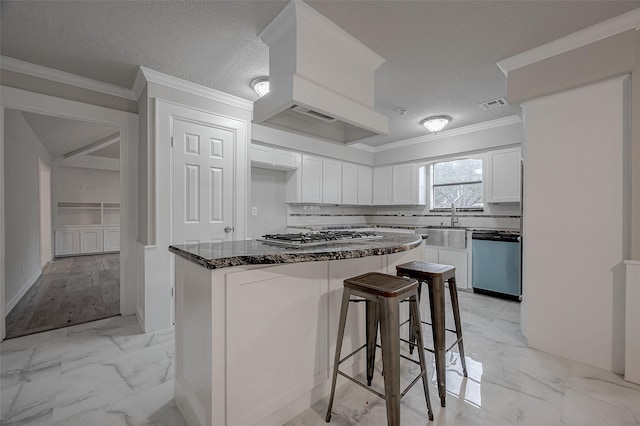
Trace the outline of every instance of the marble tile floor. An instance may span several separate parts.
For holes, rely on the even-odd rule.
[[[156,425],[179,426],[186,424],[173,399],[174,369],[174,336],[172,328],[143,335],[135,317],[117,317],[13,339],[0,343],[0,425],[48,425],[83,426]],[[432,359],[429,367],[431,378],[430,388],[435,420],[431,423],[427,420],[425,402],[419,383],[408,393],[401,403],[402,425],[559,425],[640,425],[640,388],[606,371],[527,348],[519,329],[519,304],[461,292],[460,297],[469,378],[462,378],[458,354],[452,353],[448,358],[447,384],[447,408],[439,408]],[[331,425],[386,425],[385,402],[355,385],[347,384],[338,388]],[[287,422],[286,426],[323,426],[327,400],[323,399]],[[405,381],[416,372],[416,367],[409,365],[402,367]],[[383,385],[378,371],[373,385],[380,389]]]
[[[429,353],[430,392],[435,421],[429,422],[426,413],[426,404],[420,382],[401,400],[401,425],[471,425],[494,426],[521,425],[544,426],[571,426],[640,425],[640,387],[624,380],[618,375],[587,365],[528,348],[520,330],[520,304],[466,292],[459,292],[460,304],[468,377],[464,379],[458,352],[449,352],[447,362],[447,406],[442,408],[437,394],[434,359]],[[336,391],[331,422],[333,426],[386,425],[385,401],[355,384],[347,383]],[[328,398],[324,398],[289,421],[285,426],[324,426]],[[402,389],[420,372],[418,367],[408,362],[401,369]],[[373,386],[380,392],[384,390],[378,364]],[[453,328],[452,317],[448,305],[447,328]],[[430,340],[429,329],[425,326],[426,342]]]
[[[134,316],[126,317],[118,316],[102,320],[4,341],[0,345],[0,425],[116,426],[121,425],[155,425],[178,426],[186,424],[173,399],[174,373],[174,328],[143,334]]]

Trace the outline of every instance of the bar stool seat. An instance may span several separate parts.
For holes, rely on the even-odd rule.
[[[331,392],[325,420],[330,423],[338,373],[339,374],[384,399],[386,403],[388,426],[400,426],[400,400],[418,380],[422,379],[424,392],[427,404],[429,421],[434,419],[429,395],[425,351],[419,351],[419,362],[400,354],[399,317],[399,305],[402,300],[409,299],[411,315],[416,319],[414,331],[417,346],[424,347],[420,322],[418,284],[416,280],[376,272],[372,272],[345,280],[341,306],[336,349],[334,361]],[[367,334],[366,343],[344,358],[340,358],[349,302],[366,302],[366,328]],[[339,365],[366,347],[367,353],[367,385],[339,370]],[[378,325],[380,330],[384,377],[384,395],[370,388],[373,373]],[[401,394],[400,390],[400,361],[401,357],[420,365],[420,373]],[[350,299],[356,296],[360,299]]]
[[[416,261],[412,261],[401,265],[396,266],[397,275],[415,279],[422,283],[426,283],[428,287],[431,319],[431,323],[421,321],[425,324],[431,325],[433,337],[433,349],[426,348],[416,343],[418,347],[434,353],[435,357],[438,391],[442,407],[446,406],[446,378],[445,353],[450,350],[457,344],[459,351],[464,378],[467,374],[457,291],[454,266]],[[445,324],[444,282],[448,282],[455,326],[454,330],[446,329]],[[422,322],[410,313],[410,330],[409,339],[411,353],[416,340],[413,334],[414,324]],[[456,341],[447,349],[445,336],[446,331],[456,333]],[[419,296],[422,288],[418,286]]]

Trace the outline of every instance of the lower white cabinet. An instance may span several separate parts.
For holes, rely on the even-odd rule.
[[[79,229],[67,228],[63,229],[54,229],[55,249],[55,255],[60,256],[71,255],[80,253],[80,244]]]
[[[84,254],[92,254],[108,252],[118,252],[120,249],[120,228],[117,226],[101,226],[68,226],[54,227],[55,252],[55,256],[66,256]]]
[[[429,246],[425,245],[423,253],[423,261],[431,263],[436,263],[450,265],[456,267],[456,286],[460,289],[465,289],[469,288],[469,278],[470,272],[469,263],[471,258],[467,250],[457,250],[434,246]]]
[[[80,253],[85,254],[103,252],[103,228],[80,228]]]
[[[119,227],[110,227],[104,229],[104,233],[103,240],[104,244],[103,249],[104,252],[111,252],[120,250],[120,231]]]

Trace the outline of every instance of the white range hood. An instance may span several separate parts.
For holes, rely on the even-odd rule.
[[[270,92],[255,102],[253,122],[295,133],[341,143],[353,142],[371,136],[388,134],[388,118],[374,109],[374,72],[385,60],[311,7],[299,0],[292,0],[259,35],[262,41],[269,46],[269,68]]]

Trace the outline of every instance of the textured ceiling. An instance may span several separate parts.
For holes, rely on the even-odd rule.
[[[488,111],[480,110],[478,103],[506,95],[506,81],[495,62],[639,7],[639,1],[346,1],[308,1],[308,3],[387,60],[376,73],[376,108],[390,118],[390,136],[369,138],[363,142],[374,146],[426,134],[418,121],[430,115],[447,114],[453,117],[450,129],[512,115],[518,111],[508,106]],[[285,1],[182,1],[178,2],[64,1],[3,1],[1,6],[1,54],[7,56],[125,87],[130,88],[140,65],[250,100],[258,98],[248,86],[254,77],[268,74],[268,49],[256,36],[284,6]],[[409,113],[400,117],[394,110],[405,107]]]
[[[70,152],[89,145],[118,132],[117,128],[65,118],[44,115],[28,112],[22,112],[25,119],[36,135],[54,159],[55,158]]]

